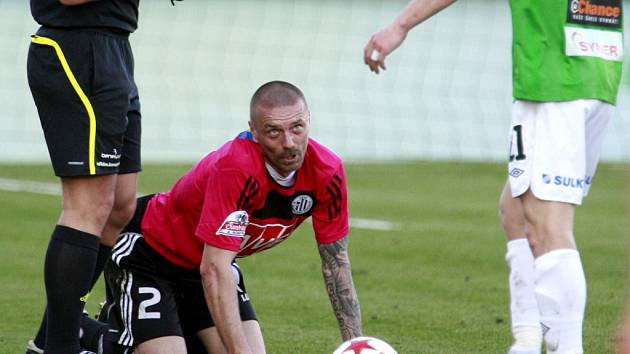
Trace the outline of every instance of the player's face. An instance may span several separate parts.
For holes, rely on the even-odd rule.
[[[284,177],[301,167],[308,143],[308,139],[310,118],[308,110],[302,101],[290,106],[276,107],[268,109],[262,108],[258,109],[256,117],[250,124],[254,138],[259,144],[262,150],[266,162],[270,164],[276,171]]]

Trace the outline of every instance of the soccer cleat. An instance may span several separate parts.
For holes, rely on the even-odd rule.
[[[44,352],[44,350],[38,347],[37,346],[34,342],[33,340],[29,340],[26,348],[25,354],[43,354]]]

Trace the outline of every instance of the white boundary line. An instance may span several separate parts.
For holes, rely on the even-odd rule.
[[[4,178],[0,177],[0,190],[6,191],[17,192],[26,192],[39,194],[52,195],[61,195],[61,188],[59,184],[55,183],[42,182],[28,181],[24,181],[12,179]]]
[[[59,184],[55,183],[30,181],[24,181],[0,177],[0,190],[15,192],[24,192],[40,194],[57,196],[61,195],[61,188]],[[350,218],[350,226],[354,228],[381,231],[394,231],[399,229],[398,224],[384,220],[371,219],[355,218]]]
[[[361,229],[373,230],[380,231],[394,231],[399,229],[398,224],[388,221],[384,220],[372,219],[354,218],[350,218],[349,222],[351,227]]]

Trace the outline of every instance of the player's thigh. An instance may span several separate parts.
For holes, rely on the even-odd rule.
[[[164,259],[159,258],[154,251],[146,243],[141,235],[132,233],[123,233],[117,242],[113,250],[111,259],[106,266],[105,273],[111,296],[115,303],[109,314],[109,324],[117,334],[115,341],[120,345],[132,347],[156,338],[174,336],[183,337],[180,321],[177,309],[177,289],[173,271]]]
[[[169,337],[162,337],[153,339],[142,343],[135,348],[134,354],[187,354],[186,346],[182,337],[171,336]]]
[[[178,287],[181,291],[181,298],[179,302],[179,309],[181,322],[189,349],[202,347],[209,348],[213,348],[212,353],[224,347],[216,331],[215,325],[206,303],[201,280],[197,277],[193,278],[181,277]],[[232,270],[237,290],[236,294],[238,301],[240,315],[242,323],[247,323],[247,329],[256,328],[260,331],[257,321],[256,313],[251,303],[249,295],[246,288],[244,278],[240,268],[236,263],[232,263]],[[251,335],[255,335],[251,344],[252,346],[265,348],[261,333],[257,333],[253,331]],[[195,353],[200,350],[196,349]],[[254,325],[250,323],[256,322]]]
[[[586,104],[584,99],[564,102],[538,102],[516,101],[513,108],[509,170],[509,180],[513,197],[522,195],[529,189],[538,199],[575,204],[580,204],[584,193],[590,180],[586,173]]]
[[[180,317],[182,321],[182,326],[186,333],[195,333],[206,328],[214,327],[214,322],[208,309],[201,280],[197,271],[194,277],[182,275],[179,280],[177,286],[180,292],[179,307]],[[239,266],[235,263],[231,263],[232,271],[237,291],[235,295],[237,297],[241,321],[257,320],[256,314],[246,288],[244,278]]]
[[[265,354],[265,345],[260,326],[258,321],[252,320],[242,322],[243,329],[246,336],[249,344],[254,353],[261,354]]]
[[[263,354],[266,352],[262,333],[258,321],[252,320],[242,322],[243,331],[250,347],[255,354]],[[216,327],[212,327],[201,330],[196,334],[200,338],[208,353],[219,354],[228,354],[227,350],[224,346]]]
[[[217,354],[228,354],[227,350],[224,345],[216,328],[217,327],[211,327],[198,331],[195,335],[202,343],[202,345],[208,353]],[[201,353],[197,350],[194,354],[199,354]]]

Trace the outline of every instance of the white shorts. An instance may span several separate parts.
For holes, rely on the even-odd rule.
[[[510,160],[508,168],[509,180],[513,197],[518,197],[530,189],[538,199],[570,203],[579,205],[590,188],[600,155],[605,130],[614,111],[614,106],[603,101],[591,99],[580,99],[580,100],[557,102],[548,102],[514,101],[510,134]]]

